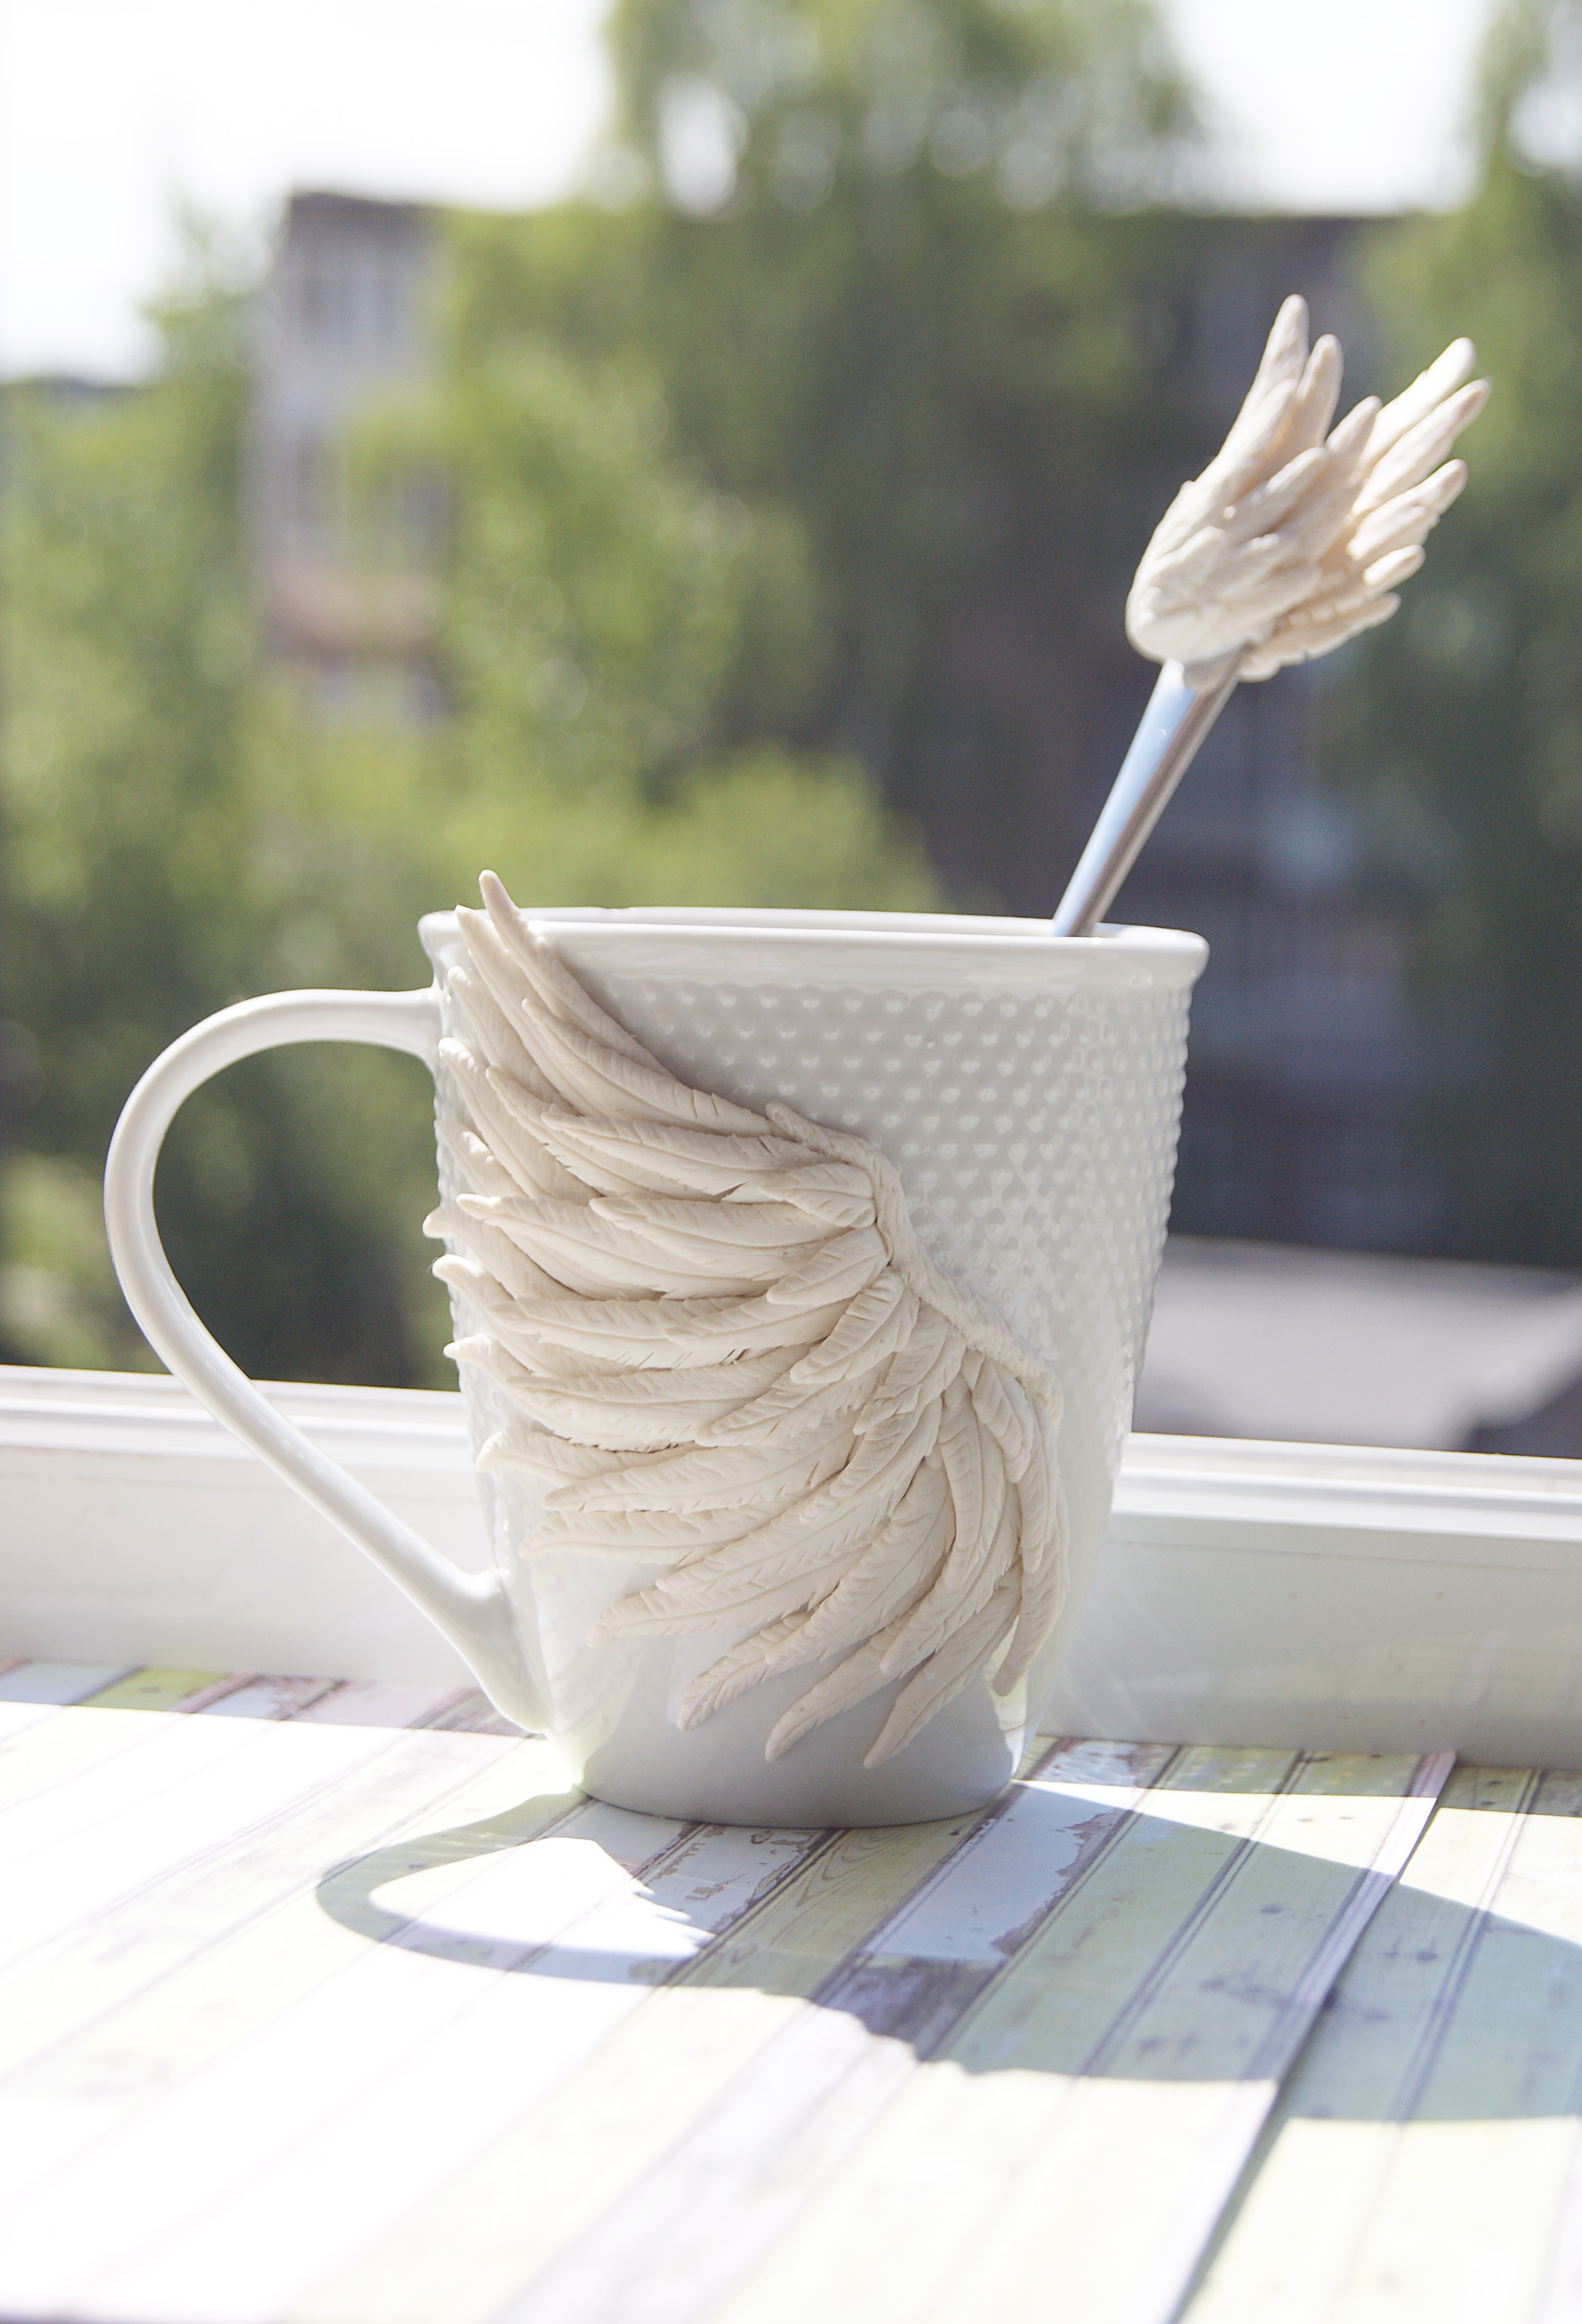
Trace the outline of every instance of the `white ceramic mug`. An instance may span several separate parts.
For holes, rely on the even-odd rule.
[[[590,1642],[590,1607],[556,1560],[525,1557],[538,1508],[524,1485],[496,1471],[479,1474],[493,1558],[477,1578],[455,1571],[286,1421],[215,1343],[181,1293],[157,1238],[152,1189],[161,1139],[183,1100],[225,1064],[298,1040],[364,1040],[422,1057],[454,1111],[439,1047],[461,937],[449,913],[421,923],[435,982],[406,993],[297,992],[244,1001],[197,1026],[156,1060],[126,1103],[106,1167],[110,1249],[131,1309],[172,1373],[393,1578],[454,1644],[503,1714],[561,1745],[567,1779],[619,1805],[702,1820],[809,1828],[910,1821],[982,1805],[1007,1783],[1049,1698],[1106,1526],[1164,1234],[1179,1121],[1189,994],[1208,954],[1197,936],[1112,927],[1083,939],[1053,938],[1044,922],[939,916],[589,908],[526,914],[595,1000],[681,1079],[755,1109],[779,1099],[813,1120],[871,1140],[898,1170],[916,1233],[943,1271],[982,1296],[1056,1375],[1065,1397],[1058,1453],[1070,1511],[1070,1588],[1059,1623],[1026,1677],[1002,1700],[981,1674],[891,1759],[870,1770],[861,1763],[900,1682],[804,1737],[783,1758],[765,1760],[765,1736],[805,1682],[805,1672],[770,1679],[686,1732],[673,1723],[677,1676],[698,1666],[694,1642],[667,1637]],[[489,1377],[468,1367],[463,1383],[474,1452],[510,1416]]]

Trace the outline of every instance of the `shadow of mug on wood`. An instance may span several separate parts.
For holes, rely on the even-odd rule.
[[[769,1759],[765,1741],[810,1681],[807,1668],[769,1675],[692,1728],[676,1724],[681,1690],[744,1631],[727,1618],[704,1635],[589,1634],[614,1595],[653,1579],[651,1564],[557,1554],[539,1544],[546,1480],[506,1467],[479,1472],[492,1559],[479,1577],[456,1572],[284,1420],[214,1342],[180,1292],[157,1239],[152,1190],[161,1141],[184,1098],[227,1063],[295,1040],[362,1040],[411,1052],[434,1074],[440,1117],[466,1117],[465,1097],[440,1046],[462,1018],[453,981],[466,954],[456,915],[431,915],[419,928],[435,982],[413,993],[300,992],[246,1001],[200,1024],[156,1060],[127,1102],[106,1167],[106,1203],[112,1252],[129,1305],[156,1351],[195,1395],[387,1571],[457,1647],[499,1710],[558,1744],[567,1780],[621,1806],[704,1821],[813,1828],[908,1822],[982,1806],[1007,1784],[1047,1702],[1105,1531],[1163,1245],[1179,1123],[1190,992],[1208,954],[1200,937],[1112,927],[1083,939],[1053,938],[1044,922],[932,915],[570,909],[524,912],[522,921],[596,1003],[681,1082],[758,1112],[777,1102],[827,1130],[868,1141],[897,1173],[912,1231],[946,1280],[987,1306],[1060,1384],[1058,1458],[1069,1516],[1069,1585],[1059,1618],[1026,1673],[1002,1696],[984,1668],[882,1765],[863,1765],[906,1679],[904,1672]],[[467,1364],[462,1384],[474,1452],[521,1417],[496,1378]],[[480,1317],[453,1280],[458,1340],[477,1334]]]

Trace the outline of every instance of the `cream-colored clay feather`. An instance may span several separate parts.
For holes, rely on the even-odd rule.
[[[985,1605],[961,1623],[921,1666],[901,1692],[864,1764],[872,1767],[902,1748],[928,1720],[955,1697],[992,1655],[1016,1621],[1018,1594],[1014,1582],[1001,1581]]]
[[[1211,685],[1216,666],[1238,654],[1241,678],[1263,679],[1287,664],[1326,653],[1353,635],[1389,618],[1400,603],[1393,592],[1422,565],[1425,537],[1464,488],[1466,466],[1444,456],[1486,400],[1488,383],[1471,379],[1476,355],[1469,339],[1458,339],[1389,406],[1367,398],[1330,431],[1342,370],[1339,343],[1326,336],[1309,353],[1307,306],[1292,296],[1280,309],[1252,387],[1223,447],[1201,475],[1183,486],[1148,544],[1127,599],[1127,632],[1138,650],[1154,660],[1182,663],[1191,685]]]
[[[805,1668],[811,1683],[769,1735],[773,1758],[824,1720],[904,1681],[866,1762],[888,1758],[994,1658],[1021,1673],[1056,1620],[1064,1589],[1063,1508],[1054,1457],[1061,1396],[1046,1367],[979,1300],[941,1273],[915,1238],[898,1177],[877,1148],[773,1102],[761,1114],[678,1081],[598,1004],[486,873],[483,910],[458,913],[465,959],[448,972],[449,1022],[442,1056],[461,1112],[440,1121],[448,1193],[428,1226],[451,1247],[437,1267],[474,1323],[450,1352],[487,1370],[520,1416],[489,1440],[479,1465],[538,1478],[539,1508],[527,1554],[627,1561],[630,1580],[595,1625],[601,1636],[719,1635],[720,1652],[682,1693],[677,1722],[694,1727],[772,1675]],[[1400,463],[1438,406],[1432,400],[1402,431]],[[1397,512],[1368,537],[1387,556],[1404,521]],[[1321,365],[1301,410],[1306,429],[1329,392]],[[1302,479],[1278,487],[1295,506]]]

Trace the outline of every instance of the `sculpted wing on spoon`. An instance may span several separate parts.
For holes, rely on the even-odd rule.
[[[1139,651],[1155,660],[1182,662],[1195,687],[1215,684],[1238,652],[1241,678],[1265,678],[1284,665],[1325,654],[1360,631],[1387,620],[1400,604],[1393,591],[1422,565],[1424,539],[1466,484],[1466,464],[1443,456],[1487,399],[1488,383],[1471,379],[1476,355],[1470,339],[1458,339],[1388,406],[1367,397],[1331,430],[1343,372],[1339,342],[1325,336],[1308,352],[1308,309],[1292,296],[1283,303],[1249,392],[1222,448],[1201,475],[1183,486],[1149,541],[1127,603],[1127,634]]]
[[[1007,1692],[1049,1635],[1066,1589],[1065,1510],[1055,1453],[1061,1393],[1048,1369],[983,1304],[943,1276],[916,1240],[896,1171],[867,1140],[827,1130],[776,1102],[760,1114],[681,1083],[602,1010],[486,873],[483,912],[458,913],[466,956],[449,982],[462,1030],[441,1051],[465,1111],[439,1120],[457,1192],[427,1223],[450,1248],[435,1268],[483,1321],[451,1354],[486,1369],[521,1416],[484,1446],[480,1464],[534,1471],[545,1487],[543,1519],[524,1553],[566,1552],[648,1567],[648,1576],[614,1598],[596,1626],[602,1635],[719,1632],[722,1652],[685,1690],[677,1720],[691,1728],[773,1674],[805,1670],[810,1683],[769,1734],[772,1759],[823,1720],[904,1678],[865,1764],[885,1761],[989,1664]]]

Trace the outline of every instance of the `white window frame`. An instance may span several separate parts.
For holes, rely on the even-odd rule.
[[[1061,1730],[1144,1739],[1416,1752],[1446,1747],[1488,1764],[1582,1766],[1582,1463],[1510,1457],[1134,1435],[1123,1464],[1112,1521],[1050,1722]],[[392,1585],[168,1378],[0,1367],[0,1655],[441,1683],[464,1676],[453,1653]],[[304,1386],[266,1390],[320,1444],[444,1551],[475,1567],[485,1554],[459,1396]]]

